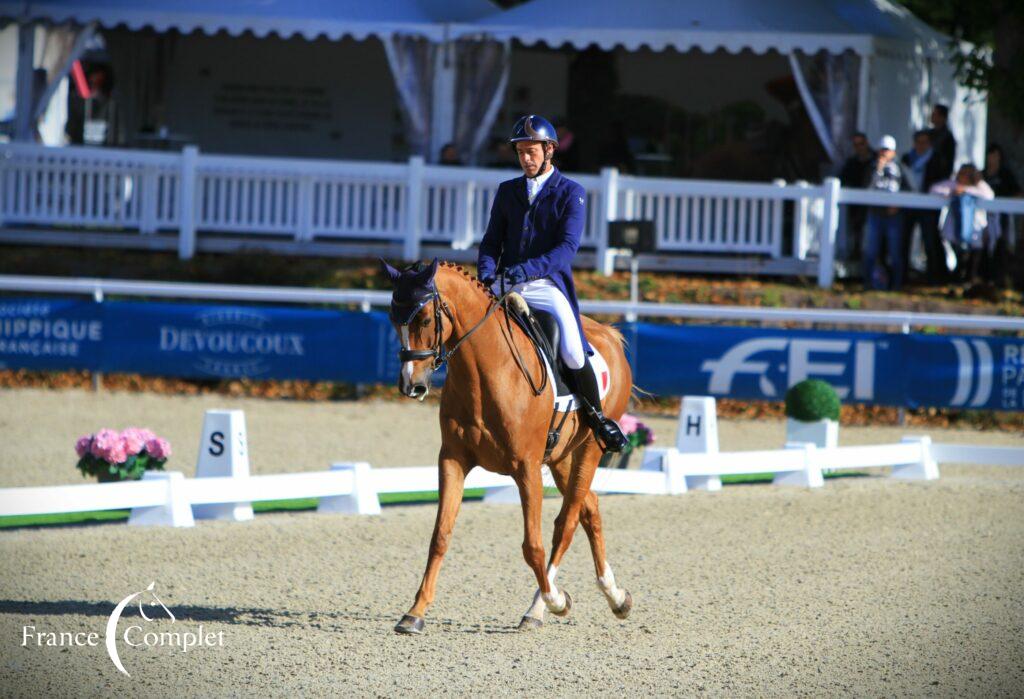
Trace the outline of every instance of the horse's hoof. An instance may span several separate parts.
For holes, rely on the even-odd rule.
[[[520,631],[527,631],[539,629],[543,626],[543,621],[540,619],[526,615],[522,619],[517,628]]]
[[[619,619],[624,620],[628,617],[632,608],[633,602],[631,595],[628,591],[625,591],[625,597],[622,604],[617,608],[612,609],[614,615]]]
[[[395,633],[410,635],[418,635],[423,633],[424,625],[424,618],[406,614],[402,618],[394,628]]]
[[[561,617],[568,615],[571,609],[572,605],[572,598],[567,590],[563,589],[562,591],[565,599],[565,604],[562,610],[558,611],[549,610],[555,615]]]

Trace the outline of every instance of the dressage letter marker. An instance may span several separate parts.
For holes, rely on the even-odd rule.
[[[677,432],[676,447],[680,453],[718,453],[719,449],[715,398],[704,396],[684,396],[682,399]],[[722,490],[721,477],[714,475],[686,476],[687,489],[714,491]]]
[[[208,410],[205,414],[196,472],[196,478],[213,478],[218,477],[249,478],[250,472],[244,411],[238,410]],[[253,510],[250,502],[193,505],[195,519],[219,519],[235,521],[253,520]]]

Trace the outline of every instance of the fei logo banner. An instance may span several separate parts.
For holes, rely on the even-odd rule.
[[[1024,340],[1010,338],[882,333],[857,333],[776,329],[638,324],[628,329],[636,383],[645,390],[668,395],[691,394],[780,401],[789,387],[807,378],[818,378],[832,384],[843,401],[914,407],[927,406],[1006,410],[1024,410]]]

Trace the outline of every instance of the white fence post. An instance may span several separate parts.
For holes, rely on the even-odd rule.
[[[408,170],[405,229],[405,234],[403,246],[403,259],[408,262],[418,261],[420,254],[420,244],[424,228],[423,201],[425,189],[425,162],[422,156],[413,156],[409,159]]]
[[[617,168],[602,168],[601,173],[601,192],[603,208],[600,224],[596,232],[596,270],[606,276],[610,276],[614,269],[614,259],[607,255],[609,235],[609,222],[618,219],[618,208],[619,188],[618,184],[619,174]]]
[[[773,485],[788,485],[812,488],[822,487],[824,484],[822,471],[816,456],[816,445],[812,443],[789,442],[785,444],[786,449],[798,450],[802,451],[804,466],[801,470],[781,472],[776,473],[773,478]]]
[[[182,151],[179,200],[180,204],[178,253],[180,259],[191,259],[195,251],[195,224],[197,179],[196,174],[199,150],[196,146],[189,145],[184,147]]]
[[[900,442],[920,444],[921,453],[920,459],[917,463],[893,466],[891,473],[892,478],[912,480],[934,480],[939,478],[939,471],[938,466],[931,453],[931,439],[928,435],[921,437],[904,437]]]
[[[167,488],[167,500],[165,504],[151,507],[136,507],[131,510],[128,525],[158,525],[178,527],[190,527],[194,526],[192,509],[186,496],[184,475],[179,472],[146,471],[143,475],[143,480],[161,480],[166,482]]]
[[[295,235],[296,241],[302,242],[312,240],[313,208],[314,199],[313,192],[313,178],[309,175],[304,175],[299,178],[297,197],[297,227]]]
[[[825,178],[822,189],[824,201],[824,207],[819,244],[819,258],[818,285],[822,288],[828,288],[832,286],[834,274],[835,243],[839,220],[839,208],[840,182],[836,177]]]
[[[374,487],[370,464],[363,462],[356,463],[336,463],[331,465],[331,471],[347,471],[352,473],[352,494],[325,497],[321,498],[317,509],[318,513],[340,513],[349,514],[380,515],[381,511],[378,495]]]
[[[158,187],[158,169],[153,165],[146,165],[143,169],[139,182],[141,187],[141,200],[140,233],[146,235],[155,233],[157,228],[156,218]]]

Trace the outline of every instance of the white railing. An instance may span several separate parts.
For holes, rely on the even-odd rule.
[[[428,165],[416,156],[407,163],[382,163],[200,154],[194,146],[172,153],[75,147],[55,148],[20,143],[0,145],[0,226],[69,227],[75,232],[50,230],[0,231],[0,241],[118,245],[112,236],[95,237],[94,231],[136,231],[146,236],[163,231],[176,231],[179,256],[191,258],[197,246],[197,231],[229,236],[215,249],[241,249],[269,235],[293,240],[288,250],[301,253],[315,241],[345,241],[354,254],[368,253],[370,243],[400,244],[404,259],[418,259],[422,243],[467,250],[482,238],[498,184],[513,175],[512,171]],[[648,264],[662,269],[811,275],[816,270],[820,286],[831,286],[840,205],[855,204],[940,209],[948,203],[944,197],[841,189],[837,180],[827,178],[823,184],[756,184],[620,176],[613,168],[596,175],[571,175],[587,189],[588,216],[581,245],[596,252],[596,267],[609,274],[615,261],[607,254],[608,222],[620,219],[654,221],[656,232],[656,255],[646,257]],[[982,201],[984,210],[1024,214],[1024,200]],[[166,237],[150,236],[146,247],[166,246]]]
[[[911,327],[937,327],[1024,332],[1024,318],[1007,316],[828,309],[777,308],[589,300],[580,300],[581,311],[592,315],[680,318],[774,323],[797,322],[834,325],[901,327],[907,333]],[[324,289],[297,287],[270,287],[237,285],[12,275],[0,275],[0,291],[38,293],[82,294],[101,300],[108,295],[162,298],[195,299],[244,302],[357,305],[367,312],[372,307],[387,307],[392,299],[389,291],[350,289]]]
[[[335,513],[380,514],[380,494],[438,491],[437,466],[372,469],[366,462],[334,464],[330,471],[236,477],[185,478],[180,472],[147,472],[141,481],[120,483],[0,488],[0,517],[36,515],[132,508],[129,524],[194,526],[193,505],[319,498],[318,511]],[[692,489],[708,489],[708,477],[772,472],[775,484],[822,487],[822,470],[891,467],[894,478],[931,480],[938,477],[937,464],[951,462],[1024,467],[1024,449],[931,443],[929,437],[905,438],[901,444],[820,448],[808,443],[790,443],[782,450],[699,453],[681,453],[676,448],[649,450],[642,470],[597,469],[591,488],[594,492],[654,495],[680,495]],[[466,489],[486,489],[485,502],[514,502],[515,482],[509,477],[475,468],[466,479]],[[542,480],[547,488],[555,485],[546,468]],[[227,512],[220,517],[232,519]]]

